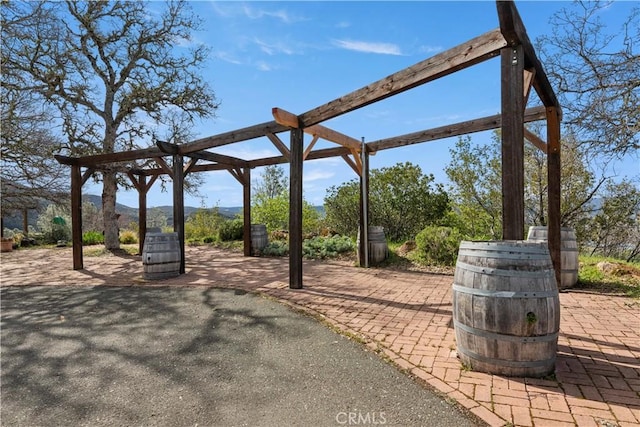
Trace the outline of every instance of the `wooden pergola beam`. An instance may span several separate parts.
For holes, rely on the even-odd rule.
[[[436,140],[500,128],[502,124],[502,115],[498,114],[485,117],[443,126],[421,131],[375,141],[366,144],[369,151],[377,151]],[[524,122],[531,122],[546,119],[546,109],[542,105],[525,110]]]
[[[499,28],[493,30],[407,68],[386,77],[369,85],[306,112],[298,116],[300,126],[305,128],[392,96],[481,62],[498,55],[501,48],[508,46]]]
[[[286,158],[290,158],[290,152],[288,147],[282,142],[278,136],[272,133],[267,133],[266,135],[267,137],[273,144]]]
[[[538,95],[543,103],[546,107],[555,107],[560,119],[562,115],[561,108],[554,91],[550,83],[542,65],[536,54],[535,49],[529,38],[522,20],[516,7],[513,1],[509,1],[497,0],[496,3],[501,32],[509,46],[516,46],[521,44],[524,51],[525,61],[524,68],[531,68],[535,69],[535,76],[533,80],[533,85]]]
[[[166,156],[158,147],[151,147],[149,148],[132,150],[120,152],[85,156],[81,157],[71,157],[59,155],[55,155],[54,157],[59,163],[67,165],[78,165],[84,167],[95,167],[109,163],[116,163]]]
[[[526,140],[527,140],[540,150],[545,153],[547,153],[547,145],[545,141],[543,140],[537,135],[525,127],[524,130],[524,136]]]
[[[311,135],[340,145],[351,149],[359,151],[361,147],[360,142],[356,139],[324,126],[317,124],[303,128],[304,132]],[[272,110],[272,114],[277,123],[293,128],[298,128],[299,126],[298,117],[294,114],[275,106]]]
[[[181,144],[179,149],[180,153],[185,155],[189,153],[195,152],[212,148],[262,137],[269,133],[274,134],[280,133],[289,130],[289,128],[274,121],[271,121],[239,129],[208,137],[195,140],[187,143]]]

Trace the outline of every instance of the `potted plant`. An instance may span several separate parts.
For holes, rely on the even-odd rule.
[[[9,252],[13,250],[13,245],[14,241],[12,237],[2,237],[0,240],[1,245],[0,247],[0,251],[3,252]]]

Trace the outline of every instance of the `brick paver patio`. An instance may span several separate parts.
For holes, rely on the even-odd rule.
[[[175,285],[227,287],[262,293],[311,314],[344,333],[357,337],[368,347],[444,395],[455,400],[492,426],[640,426],[640,302],[629,298],[571,291],[560,293],[561,319],[559,345],[555,376],[543,379],[503,377],[464,370],[456,356],[451,301],[452,276],[419,272],[356,268],[347,262],[304,262],[304,290],[288,290],[288,260],[273,258],[245,258],[239,254],[198,247],[187,250],[187,274],[178,278],[152,282],[142,280],[142,265],[139,257],[85,257],[85,271],[72,271],[70,249],[11,253],[2,255],[2,286],[50,284],[160,286]]]

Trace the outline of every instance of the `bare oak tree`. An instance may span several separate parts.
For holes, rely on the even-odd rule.
[[[620,28],[607,28],[600,17],[610,7],[620,6],[611,2],[588,1],[574,1],[571,5],[564,7],[550,19],[551,33],[538,39],[542,60],[554,87],[558,88],[559,96],[565,115],[563,122],[582,145],[594,149],[594,154],[614,156],[636,155],[640,147],[640,8],[634,7]]]
[[[54,160],[53,155],[60,150],[63,141],[51,132],[52,122],[52,114],[45,104],[43,98],[37,94],[22,89],[29,84],[24,75],[11,67],[7,55],[17,42],[17,30],[24,26],[23,18],[19,18],[20,5],[13,3],[3,3],[2,35],[0,39],[2,71],[0,75],[0,150],[1,160],[0,177],[3,213],[40,207],[41,202],[52,202],[59,203],[68,199],[68,173],[65,167]],[[5,15],[5,11],[15,12]]]
[[[74,156],[127,150],[150,144],[151,135],[169,113],[176,110],[184,112],[189,120],[213,116],[218,106],[214,93],[203,79],[201,72],[208,54],[205,46],[191,44],[191,34],[199,28],[199,21],[188,9],[188,3],[182,0],[168,1],[163,10],[156,13],[156,4],[144,2],[53,2],[23,3],[21,8],[3,8],[3,13],[20,24],[16,28],[16,37],[6,53],[7,65],[15,72],[25,76],[22,90],[40,95],[60,113],[58,119],[68,143],[67,154]],[[119,245],[115,207],[118,184],[118,169],[114,167],[102,171],[103,190],[102,195],[106,249],[117,249]]]

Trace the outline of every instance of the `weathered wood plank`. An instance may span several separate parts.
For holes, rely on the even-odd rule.
[[[166,156],[158,147],[151,147],[149,148],[132,150],[121,152],[92,155],[75,158],[58,155],[53,156],[58,162],[69,165],[76,164],[86,167],[93,167],[109,163],[114,163],[158,157]]]
[[[180,247],[180,264],[179,273],[184,274],[186,270],[185,267],[185,244],[184,215],[184,191],[183,156],[179,154],[175,154],[173,157],[173,213],[174,231],[178,234],[178,238]]]
[[[510,0],[506,1],[498,0],[496,3],[501,32],[510,46],[522,45],[524,50],[526,68],[535,68],[536,74],[533,83],[535,89],[544,105],[548,108],[552,106],[556,108],[561,118],[561,111],[559,103],[542,65],[529,38],[524,25],[514,2]]]
[[[320,137],[320,138],[349,148],[353,150],[359,151],[361,147],[360,142],[356,139],[324,126],[316,124],[315,125],[304,128],[304,132],[311,135]],[[277,122],[292,128],[298,128],[298,119],[296,115],[280,108],[274,106],[272,113],[276,121]]]
[[[524,135],[526,139],[543,152],[547,154],[547,145],[545,141],[543,140],[537,135],[526,128],[524,128]]]
[[[500,128],[502,124],[502,115],[498,114],[491,116],[485,117],[443,126],[426,130],[374,141],[367,143],[368,150],[372,152],[425,142],[483,131]],[[524,122],[529,122],[546,119],[546,107],[540,106],[527,109],[525,113]]]
[[[154,157],[153,159],[160,167],[164,174],[166,174],[173,178],[174,173],[173,171],[162,157]]]
[[[529,98],[534,78],[536,72],[534,67],[530,69],[525,69],[523,78],[524,92],[524,99],[523,103],[525,107],[528,103]]]
[[[247,167],[248,162],[246,160],[234,157],[206,151],[200,151],[196,152],[192,152],[185,155],[190,157],[209,161],[225,165],[237,167]]]
[[[79,270],[83,269],[82,232],[82,180],[81,167],[77,164],[73,164],[71,168],[71,209],[72,231],[73,270]]]
[[[135,185],[138,191],[139,216],[138,220],[139,224],[138,236],[139,246],[139,254],[142,254],[144,249],[144,242],[146,237],[147,225],[147,197],[148,187],[146,181],[146,176],[142,175],[144,176],[139,176]]]
[[[502,146],[502,196],[503,240],[524,240],[524,100],[523,96],[524,86],[524,55],[522,46],[514,46],[501,49],[501,92],[502,124],[501,128]]]
[[[290,289],[301,289],[303,285],[302,244],[303,243],[302,232],[303,198],[303,147],[304,141],[302,129],[291,129],[290,158],[290,203],[289,236],[290,251],[289,262]]]
[[[306,160],[309,154],[310,153],[317,142],[319,138],[320,137],[316,135],[314,136],[313,136],[311,141],[305,150],[303,154],[303,160]]]
[[[187,165],[184,166],[183,173],[184,176],[188,175],[193,169],[196,165],[199,159],[197,158],[191,158],[187,164]]]
[[[87,168],[83,174],[82,177],[82,185],[84,185],[93,174],[95,171],[95,169],[91,168]]]
[[[284,157],[289,158],[290,154],[289,148],[282,142],[278,136],[272,133],[267,133],[266,136],[282,154]]]
[[[552,107],[547,107],[547,136],[548,148],[547,152],[548,204],[548,245],[550,254],[553,262],[557,284],[560,286],[562,273],[561,259],[561,216],[560,212],[561,200],[561,155],[560,140],[561,136],[560,123],[560,115],[556,108]]]
[[[361,174],[359,170],[358,171],[358,167],[356,164],[349,155],[346,154],[341,156],[344,161],[351,167],[356,174],[356,175],[360,176]]]
[[[251,256],[251,168],[244,168],[242,176],[244,182],[243,185],[243,252],[245,257]]]
[[[274,121],[271,121],[219,134],[199,139],[180,145],[180,153],[185,154],[222,146],[234,143],[253,139],[265,136],[268,133],[277,134],[289,130],[289,128]]]
[[[371,84],[297,116],[302,127],[308,127],[348,112],[365,106],[468,67],[498,55],[500,49],[508,45],[498,28],[455,47],[393,74]]]

